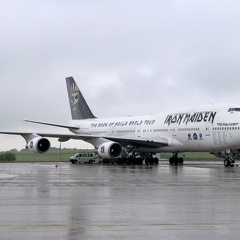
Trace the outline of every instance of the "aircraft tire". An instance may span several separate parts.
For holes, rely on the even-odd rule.
[[[179,159],[178,157],[178,162],[180,165],[183,164],[183,158],[181,156]]]
[[[225,159],[224,161],[224,165],[225,167],[229,167],[231,164],[229,159]]]
[[[179,159],[178,158],[174,158],[173,162],[174,162],[175,165],[178,165],[179,163]]]
[[[172,156],[170,159],[169,157],[169,164],[172,165],[174,164],[174,160]]]

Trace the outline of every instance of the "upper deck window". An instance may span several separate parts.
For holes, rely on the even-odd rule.
[[[229,108],[228,112],[240,112],[240,108]]]

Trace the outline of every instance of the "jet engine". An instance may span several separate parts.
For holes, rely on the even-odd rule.
[[[45,153],[49,150],[50,146],[50,141],[48,139],[41,137],[37,137],[32,139],[26,143],[26,148],[31,151],[37,153]]]
[[[98,153],[100,157],[108,159],[117,158],[119,158],[122,154],[122,146],[118,143],[109,141],[109,142],[104,143],[99,146],[98,149]]]

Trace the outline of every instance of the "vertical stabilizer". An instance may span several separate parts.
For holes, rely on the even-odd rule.
[[[70,106],[71,110],[72,118],[74,120],[84,119],[95,118],[95,117],[91,111],[85,100],[78,87],[76,83],[73,78],[74,77],[67,77],[66,80],[67,87],[69,99]]]

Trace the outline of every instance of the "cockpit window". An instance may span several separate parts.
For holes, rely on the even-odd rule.
[[[229,108],[228,112],[240,112],[240,108]]]

